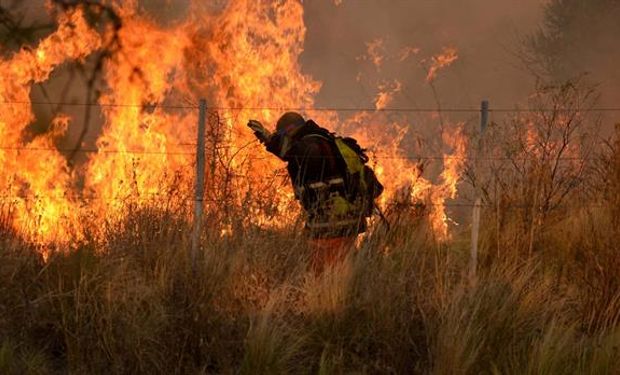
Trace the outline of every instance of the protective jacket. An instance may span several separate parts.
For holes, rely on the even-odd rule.
[[[309,120],[292,135],[283,132],[274,134],[266,144],[267,150],[287,162],[287,169],[295,192],[295,196],[301,203],[307,214],[306,228],[313,237],[337,237],[358,235],[366,230],[366,218],[363,205],[347,200],[347,180],[346,165],[329,131],[319,127],[314,121]]]

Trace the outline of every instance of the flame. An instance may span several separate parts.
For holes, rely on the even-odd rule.
[[[125,20],[118,36],[123,47],[123,52],[108,60],[105,67],[105,77],[108,89],[100,99],[104,118],[103,132],[97,141],[97,153],[90,158],[86,171],[86,189],[103,198],[94,203],[95,212],[105,212],[109,209],[121,210],[130,201],[140,206],[152,199],[159,199],[168,188],[166,184],[176,172],[180,172],[188,180],[192,157],[189,152],[181,154],[175,146],[183,140],[192,139],[191,135],[197,121],[195,113],[189,112],[182,114],[167,112],[161,108],[149,109],[148,105],[163,103],[172,89],[172,83],[180,73],[176,68],[183,63],[185,49],[189,47],[189,38],[180,30],[164,30],[147,20],[135,16],[132,8],[123,7],[118,10]]]
[[[398,62],[402,62],[406,60],[413,55],[416,55],[420,53],[421,49],[416,47],[407,46],[402,48],[399,52],[398,57]]]
[[[434,56],[431,59],[431,64],[428,70],[426,79],[429,83],[435,80],[438,71],[445,68],[449,66],[458,59],[457,49],[449,47],[444,47],[442,53]]]
[[[36,137],[30,141],[26,141],[24,136],[34,116],[29,106],[31,83],[46,81],[54,69],[67,60],[81,60],[98,48],[102,42],[100,36],[88,26],[80,10],[59,15],[58,29],[49,36],[41,41],[35,49],[24,49],[7,59],[0,61],[0,100],[8,103],[0,113],[0,132],[3,142],[0,157],[5,172],[0,175],[0,189],[15,207],[14,225],[18,231],[28,238],[46,241],[61,240],[70,235],[69,227],[60,223],[64,221],[76,226],[79,222],[76,212],[72,208],[78,204],[66,193],[72,190],[72,175],[64,158],[55,148],[54,138],[64,131],[68,123],[68,119],[56,118],[51,132]]]
[[[451,154],[444,154],[443,160],[444,168],[440,176],[441,183],[438,187],[431,195],[431,200],[433,204],[431,215],[431,221],[434,231],[441,240],[445,240],[449,239],[448,226],[448,219],[445,208],[445,203],[446,199],[454,199],[457,195],[457,185],[464,167],[467,148],[466,138],[463,134],[463,128],[464,124],[459,124],[453,133],[448,132],[444,133],[444,142],[454,149]]]
[[[391,85],[385,83],[379,86],[379,92],[376,97],[375,102],[375,109],[380,110],[384,109],[393,101],[395,94],[402,90],[402,85],[399,81],[395,80]]]
[[[298,211],[291,207],[294,194],[288,183],[276,193],[263,172],[281,169],[283,164],[275,158],[265,155],[264,149],[244,125],[251,118],[258,119],[267,126],[274,123],[283,111],[277,108],[312,107],[321,84],[302,72],[297,58],[302,53],[306,30],[303,19],[303,7],[298,1],[270,2],[260,2],[249,0],[232,1],[220,14],[214,15],[199,13],[185,26],[193,45],[187,56],[187,81],[180,84],[180,89],[190,96],[196,96],[196,91],[210,94],[213,102],[217,103],[222,120],[221,141],[229,147],[218,156],[224,160],[229,160],[231,169],[245,178],[236,180],[229,190],[234,195],[238,202],[246,198],[245,192],[252,192],[256,199],[246,204],[251,211],[249,217],[254,224],[280,227],[291,221]],[[266,205],[274,209],[274,215],[266,216],[262,209]],[[329,114],[320,113],[315,117],[328,121]]]
[[[236,0],[216,12],[208,11],[197,0],[187,18],[165,28],[139,12],[135,1],[114,3],[114,8],[122,20],[122,28],[96,31],[89,26],[80,9],[60,13],[57,30],[31,50],[25,49],[0,62],[0,100],[25,105],[7,105],[0,115],[0,133],[4,142],[0,157],[6,172],[0,174],[0,191],[16,205],[14,228],[31,240],[44,243],[79,237],[84,216],[92,217],[91,225],[96,226],[111,217],[123,217],[129,207],[145,207],[158,200],[183,205],[191,201],[191,188],[194,177],[194,150],[183,146],[195,142],[197,117],[196,98],[204,97],[216,107],[209,112],[207,151],[209,162],[206,195],[207,209],[241,209],[251,224],[278,228],[290,224],[299,214],[292,189],[282,176],[282,163],[265,152],[244,125],[251,117],[271,125],[286,108],[312,108],[322,83],[303,73],[298,59],[302,52],[306,33],[301,2],[290,0],[276,2]],[[408,119],[381,112],[358,112],[347,118],[334,111],[307,110],[303,114],[328,128],[354,137],[373,150],[373,167],[387,189],[380,202],[385,205],[409,188],[408,199],[433,203],[430,218],[439,238],[448,238],[444,201],[456,197],[456,186],[463,164],[455,158],[445,158],[443,170],[436,185],[423,177],[421,165],[410,158],[403,145],[413,133]],[[117,38],[119,49],[104,60],[104,91],[98,100],[103,118],[103,126],[96,142],[96,151],[82,164],[70,166],[55,144],[71,125],[71,117],[60,115],[53,120],[49,131],[28,141],[28,125],[34,120],[29,97],[32,83],[47,81],[56,67],[66,61],[83,60],[109,43],[112,37]],[[403,86],[397,79],[380,84],[375,103],[376,110],[386,109]],[[383,39],[375,39],[367,44],[369,58],[378,69],[383,63]],[[447,49],[444,57],[434,56],[429,78],[456,59],[456,51]],[[465,152],[465,141],[460,130],[444,140],[458,156]],[[228,215],[220,221],[222,236],[235,232],[235,215]],[[399,54],[402,61],[419,50],[409,48]],[[166,105],[187,102],[187,109]],[[26,151],[21,148],[44,150],[40,152]],[[169,192],[180,190],[178,196]]]
[[[69,127],[71,121],[71,117],[65,114],[59,113],[52,119],[50,128],[48,131],[48,137],[52,139],[59,138],[65,135]]]
[[[338,130],[357,139],[363,145],[373,145],[370,153],[374,156],[372,165],[379,180],[384,182],[387,187],[386,192],[380,197],[379,205],[385,207],[395,201],[413,204],[419,203],[428,207],[428,220],[435,236],[440,241],[446,241],[450,239],[449,230],[449,220],[446,210],[446,201],[457,197],[457,186],[464,168],[467,150],[467,138],[463,132],[464,124],[460,123],[453,126],[453,131],[444,133],[443,140],[446,145],[451,148],[451,152],[443,155],[443,170],[440,174],[438,183],[434,183],[423,176],[423,167],[421,162],[416,162],[416,158],[412,155],[408,155],[400,145],[408,138],[412,137],[411,129],[405,119],[390,119],[386,113],[378,112],[362,112],[355,115],[341,126]]]
[[[378,38],[366,43],[367,50],[366,55],[362,56],[362,59],[370,60],[377,69],[381,67],[383,63],[385,58],[384,43],[383,39],[379,38]]]

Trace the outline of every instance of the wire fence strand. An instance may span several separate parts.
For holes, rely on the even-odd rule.
[[[261,111],[266,110],[289,111],[370,112],[432,113],[443,112],[466,113],[479,113],[481,108],[386,108],[358,107],[294,107],[276,106],[254,107],[231,107],[215,106],[208,109],[212,111]],[[0,150],[6,151],[29,152],[66,152],[137,155],[169,155],[192,156],[197,155],[195,151],[148,150],[91,148],[65,148],[14,146],[0,146]],[[389,160],[434,161],[454,160],[471,161],[540,161],[538,157],[522,157],[494,156],[476,157],[464,155],[382,155],[370,151],[372,161]],[[153,104],[93,103],[38,101],[0,101],[0,105],[38,105],[114,107],[152,109],[156,108],[197,110],[199,105],[189,104]],[[609,107],[573,108],[541,108],[535,109],[513,108],[498,108],[489,108],[490,113],[530,113],[571,111],[582,112],[620,112],[620,108]],[[94,200],[113,201],[170,201],[170,197],[161,197],[157,194],[149,197],[106,197],[83,195],[78,194],[53,197],[46,197],[52,199],[67,199],[86,202]],[[47,198],[43,196],[0,196],[0,202],[39,201]],[[549,162],[598,160],[605,160],[605,157],[579,157],[566,156],[550,159]],[[463,203],[454,202],[441,205],[448,208],[466,207],[471,208],[477,206],[473,203]],[[519,208],[536,208],[531,205],[504,205],[500,207]],[[190,146],[195,147],[196,143],[180,143],[166,147],[182,146]],[[192,197],[182,198],[176,197],[177,201],[192,202],[196,199]],[[265,157],[247,156],[248,160],[265,160]],[[590,204],[587,207],[603,207],[606,205]],[[219,200],[206,200],[210,203],[220,204]],[[482,207],[497,207],[492,204],[483,204]],[[435,206],[435,204],[424,202],[423,206]],[[313,156],[321,158],[330,156]]]
[[[329,112],[402,112],[407,113],[412,112],[431,113],[444,112],[448,113],[453,112],[457,113],[480,112],[481,108],[471,107],[443,107],[439,108],[427,107],[397,107],[387,108],[365,107],[314,107],[292,106],[281,106],[274,105],[270,106],[212,106],[208,108],[211,111],[278,111]],[[38,101],[0,101],[0,105],[39,105],[62,106],[75,106],[82,107],[86,106],[109,107],[146,108],[153,109],[157,108],[168,109],[187,109],[198,110],[198,104],[170,104],[148,103],[141,104],[131,103],[98,103],[76,102]],[[549,112],[620,112],[620,107],[561,108],[515,108],[499,107],[495,108],[491,107],[488,112],[524,113]]]
[[[40,196],[15,195],[5,196],[0,195],[0,202],[6,202],[16,204],[24,202],[34,202],[43,201],[49,199],[65,199],[75,202],[87,202],[94,201],[134,203],[139,202],[181,203],[187,204],[197,201],[194,196],[167,196],[164,193],[160,194],[155,193],[151,196],[143,197],[138,196],[122,197],[109,197],[93,195],[73,195],[51,196],[40,195]],[[404,204],[397,203],[400,207],[409,208],[439,207],[452,208],[472,208],[478,206],[472,202],[448,202],[441,204],[420,200],[409,202]],[[479,207],[486,208],[497,208],[498,206],[503,209],[507,208],[530,209],[539,210],[545,208],[541,205],[527,204],[506,204],[482,203]],[[597,203],[588,203],[586,204],[570,205],[564,204],[551,207],[555,209],[579,207],[584,208],[600,208],[609,207],[609,204]],[[204,198],[203,201],[211,204],[222,205],[221,199],[214,199]]]
[[[393,160],[401,160],[420,161],[424,160],[433,161],[456,160],[467,161],[504,161],[508,162],[519,161],[540,161],[539,157],[528,157],[518,156],[514,157],[506,156],[492,156],[478,157],[466,155],[451,155],[449,154],[441,155],[381,155],[378,153],[374,154],[370,152],[372,156],[370,161]],[[20,147],[0,146],[0,150],[8,151],[41,152],[66,152],[89,153],[140,155],[164,155],[179,156],[177,155],[191,156],[195,155],[196,151],[171,151],[107,149],[61,148],[27,147]],[[564,161],[603,161],[607,159],[602,156],[590,156],[586,157],[572,156],[565,156],[557,158],[549,158],[547,162]],[[262,156],[246,156],[245,159],[252,160],[264,160],[268,157]],[[327,156],[316,155],[310,156],[304,155],[305,158],[316,159],[331,158],[331,156]],[[173,146],[190,146],[195,147],[195,144],[177,144]]]

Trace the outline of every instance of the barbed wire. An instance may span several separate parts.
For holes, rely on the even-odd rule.
[[[273,111],[334,112],[420,112],[434,113],[441,112],[460,112],[464,113],[471,112],[480,112],[481,108],[468,107],[456,108],[449,107],[435,108],[394,107],[390,108],[360,107],[312,107],[290,106],[253,106],[249,107],[241,106],[208,106],[207,109],[212,111],[216,110],[227,111],[258,111],[269,110]],[[109,107],[146,108],[153,109],[157,108],[168,109],[192,109],[196,110],[200,107],[195,104],[157,104],[101,103],[60,102],[48,101],[0,101],[0,105],[41,105],[64,106],[76,106],[81,107],[88,106]],[[550,112],[620,112],[620,107],[601,107],[579,108],[521,108],[489,107],[488,112],[523,113]]]
[[[481,108],[365,108],[361,107],[357,108],[322,107],[311,108],[303,107],[281,107],[273,106],[271,107],[211,107],[210,110],[249,110],[253,111],[270,110],[327,111],[376,112],[480,112]],[[68,148],[56,148],[9,146],[0,146],[0,150],[11,151],[69,152],[78,153],[132,154],[149,155],[195,155],[195,152],[175,151],[131,150]],[[0,101],[0,105],[18,104],[23,105],[55,105],[78,106],[123,107],[140,108],[194,109],[198,109],[198,105],[149,104],[96,103],[89,103],[30,101]],[[586,108],[582,109],[568,108],[540,109],[526,109],[490,108],[488,112],[526,112],[559,111],[604,112],[616,111],[620,112],[620,108],[613,108]],[[440,156],[404,155],[406,156],[380,156],[375,159],[429,160],[442,160],[451,159],[474,160],[473,157],[448,156],[444,155]],[[488,157],[475,159],[478,160],[502,160],[506,161],[525,160],[536,160],[532,158]],[[568,158],[564,157],[557,160],[587,160],[592,158]],[[172,146],[196,146],[196,143],[180,143]],[[311,156],[315,158],[321,156]],[[598,160],[602,158],[593,158]]]
[[[138,150],[119,150],[111,149],[113,150],[101,149],[80,149],[82,148],[75,149],[65,148],[67,149],[59,148],[60,149],[52,148],[28,147],[0,147],[0,150],[13,151],[52,152],[70,152],[87,153],[120,154],[134,154],[157,155],[195,155],[195,152],[178,151],[180,152],[172,151],[160,151]]]
[[[182,203],[183,204],[193,203],[198,200],[192,196],[168,196],[164,193],[151,193],[155,196],[145,197],[136,196],[124,197],[110,197],[90,195],[46,196],[28,196],[24,195],[0,196],[0,202],[7,202],[17,204],[23,202],[35,202],[45,200],[49,198],[56,199],[67,199],[72,202],[80,201],[85,202],[95,201],[135,203],[142,202],[164,202],[174,204]],[[525,204],[506,204],[484,203],[477,205],[472,202],[447,202],[442,204],[429,202],[422,200],[403,203],[396,201],[390,204],[410,208],[438,207],[453,208],[471,208],[479,206],[482,208],[509,208],[532,209],[543,209],[543,205]],[[553,205],[552,209],[565,208],[572,208],[609,207],[609,204],[599,203],[586,203],[588,204],[569,205],[565,204],[561,205]],[[199,201],[215,204],[222,204],[222,199],[214,199],[204,198]]]
[[[39,101],[0,101],[0,105],[9,105],[13,104],[18,105],[40,105],[85,107],[89,106],[106,107],[149,108],[179,109],[198,109],[198,105],[166,104],[134,104],[112,103],[91,103],[69,102],[40,101]]]
[[[138,155],[166,155],[177,156],[181,155],[188,156],[196,155],[196,152],[182,151],[164,151],[142,150],[99,149],[46,148],[42,147],[12,147],[0,146],[0,150],[9,151],[42,152],[67,152],[90,153]],[[369,162],[384,160],[421,160],[438,161],[442,160],[485,161],[539,161],[542,159],[535,157],[512,157],[504,156],[492,157],[486,156],[482,157],[449,155],[414,155],[388,156],[374,155]],[[595,160],[602,161],[607,159],[602,156],[574,157],[566,156],[557,158],[553,157],[545,159],[550,162],[561,161],[590,161]],[[304,158],[311,159],[327,159],[333,157],[328,155],[303,155]],[[243,158],[251,160],[266,160],[270,155],[265,156],[248,156]],[[197,146],[194,144],[177,144],[174,146]]]
[[[394,112],[417,113],[415,112],[430,113],[449,112],[462,113],[481,112],[481,108],[410,108],[406,107],[402,108],[380,108],[380,109],[368,107],[352,108],[354,107],[317,107],[313,108],[301,107],[212,107],[211,110],[236,110],[240,111],[244,110],[253,111],[269,110],[296,111],[305,111],[310,112],[315,111],[319,112],[323,111],[328,112]],[[620,112],[620,108],[608,107],[602,108],[585,108],[581,109],[575,108],[558,108],[522,109],[518,108],[514,109],[506,108],[488,108],[489,112],[509,113],[530,112],[528,113],[545,112]]]
[[[152,194],[148,197],[133,196],[127,197],[108,197],[81,195],[64,195],[55,197],[35,196],[0,196],[0,201],[17,203],[24,202],[41,201],[47,199],[68,199],[74,201],[99,201],[112,202],[117,201],[130,203],[139,201],[156,202],[190,203],[196,201],[194,197],[171,197],[163,193],[160,194]],[[450,108],[446,109],[414,108],[387,108],[383,109],[369,108],[296,108],[274,107],[214,107],[209,110],[291,110],[314,111],[403,112],[480,112],[479,108]],[[117,154],[158,155],[184,155],[189,156],[196,155],[196,152],[178,151],[128,150],[97,148],[59,148],[7,146],[0,146],[0,150],[11,151],[40,152],[67,152]],[[417,155],[385,156],[375,155],[372,160],[449,160],[510,161],[540,161],[538,157],[482,157],[447,155]],[[198,109],[198,106],[190,105],[142,105],[103,103],[64,103],[42,102],[16,102],[0,101],[0,104],[47,104],[85,106],[158,108],[185,109]],[[446,203],[441,205],[425,202],[421,202],[413,205],[429,206],[442,206],[448,208],[472,208],[477,206],[473,203]],[[565,161],[605,160],[604,157],[567,157],[549,158],[550,162]],[[570,111],[595,112],[620,111],[620,108],[602,108],[568,109],[554,108],[553,111],[572,110]],[[535,112],[546,111],[546,109],[504,109],[499,108],[488,110],[492,112]],[[520,208],[535,209],[540,208],[533,205],[510,205],[498,205],[503,208]],[[605,204],[588,204],[581,207],[605,207]],[[202,199],[207,203],[222,204],[219,200]],[[197,146],[193,143],[180,143],[172,146]],[[481,207],[498,207],[494,204],[482,204]],[[248,157],[252,160],[263,159],[267,157]],[[331,156],[312,156],[312,158],[328,158]]]

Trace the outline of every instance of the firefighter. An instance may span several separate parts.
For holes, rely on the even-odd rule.
[[[340,138],[310,120],[306,121],[299,113],[287,112],[277,121],[275,134],[270,133],[259,121],[249,120],[248,126],[265,146],[268,151],[287,163],[287,168],[295,193],[295,198],[301,202],[307,217],[305,227],[309,235],[312,250],[311,263],[313,270],[318,272],[341,261],[354,246],[358,235],[366,231],[367,227],[366,218],[373,213],[374,199],[383,189],[371,169],[364,165],[368,159],[355,141],[350,138]],[[349,140],[347,144],[342,140]]]

